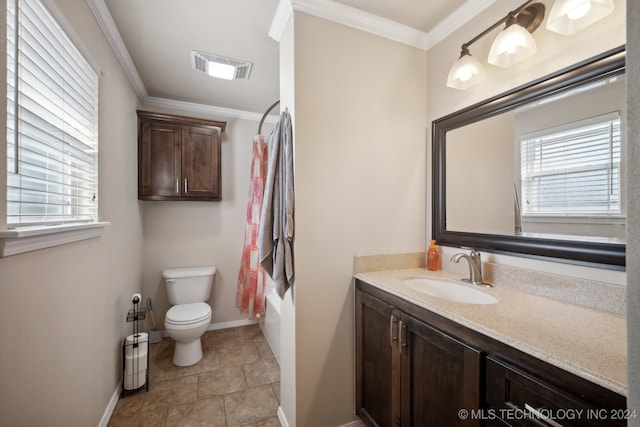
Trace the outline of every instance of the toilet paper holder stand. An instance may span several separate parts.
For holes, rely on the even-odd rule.
[[[149,341],[147,333],[140,333],[139,321],[144,320],[146,315],[146,308],[138,306],[142,299],[140,293],[135,293],[132,297],[132,301],[133,307],[127,312],[126,321],[133,323],[133,334],[127,337],[123,340],[122,353],[122,388],[121,397],[136,393],[142,390],[149,391]]]

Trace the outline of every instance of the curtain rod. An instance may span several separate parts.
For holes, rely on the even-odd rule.
[[[262,117],[260,121],[258,130],[258,134],[261,134],[261,131],[263,123],[268,114],[280,103],[280,100],[278,100],[270,106],[267,110]]]

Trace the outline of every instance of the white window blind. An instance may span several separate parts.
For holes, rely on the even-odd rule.
[[[564,127],[540,132],[536,135],[525,136],[521,141],[522,212],[524,216],[621,216],[620,185],[620,172],[621,138],[619,113],[615,112],[595,118],[572,123]]]
[[[97,221],[98,76],[76,48],[39,0],[7,0],[7,222],[10,227],[34,225]]]

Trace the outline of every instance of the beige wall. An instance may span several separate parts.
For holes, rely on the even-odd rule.
[[[192,114],[176,111],[161,110],[166,112],[228,122],[222,137],[222,200],[218,202],[144,202],[144,268],[144,296],[152,298],[155,317],[159,327],[164,328],[164,316],[169,307],[161,270],[165,268],[208,265],[213,265],[217,268],[212,293],[209,302],[212,307],[212,323],[222,327],[249,321],[249,315],[241,313],[235,306],[236,289],[245,229],[246,211],[249,194],[249,182],[253,139],[257,132],[258,122]],[[261,132],[268,138],[273,125],[265,122]]]
[[[447,202],[447,229],[452,231],[471,232],[482,232],[494,234],[513,234],[515,227],[514,202],[514,171],[513,164],[514,152],[513,133],[514,113],[504,113],[471,125],[459,128],[447,133],[446,168]],[[496,129],[505,130],[497,134]]]
[[[640,409],[640,31],[628,31],[627,50],[627,113],[629,150],[627,154],[628,167],[627,172],[628,189],[627,244],[627,302],[628,358],[628,407],[635,410]],[[637,28],[637,23],[640,18],[640,2],[634,1],[629,1],[627,7],[629,28]],[[629,421],[629,427],[640,427],[640,417]]]
[[[59,4],[67,19],[104,72],[100,79],[99,206],[101,220],[111,222],[102,237],[0,259],[0,426],[97,426],[121,378],[121,340],[131,332],[131,324],[126,323],[126,314],[131,306],[131,294],[141,289],[142,245],[141,204],[137,201],[136,97],[86,3],[75,0],[59,0]],[[5,165],[0,164],[0,174],[5,175]]]
[[[426,53],[361,31],[296,12],[294,16],[295,164],[295,250],[296,280],[293,294],[295,309],[295,367],[283,364],[283,377],[290,375],[287,370],[295,369],[296,412],[293,417],[285,413],[290,426],[318,427],[335,426],[354,420],[355,404],[353,262],[356,255],[424,250],[425,236],[425,155],[427,123],[426,98]]]

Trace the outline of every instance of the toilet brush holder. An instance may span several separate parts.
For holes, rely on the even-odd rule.
[[[160,343],[163,339],[164,338],[162,330],[158,328],[154,327],[150,327],[148,332],[149,336],[149,343],[154,344]]]

